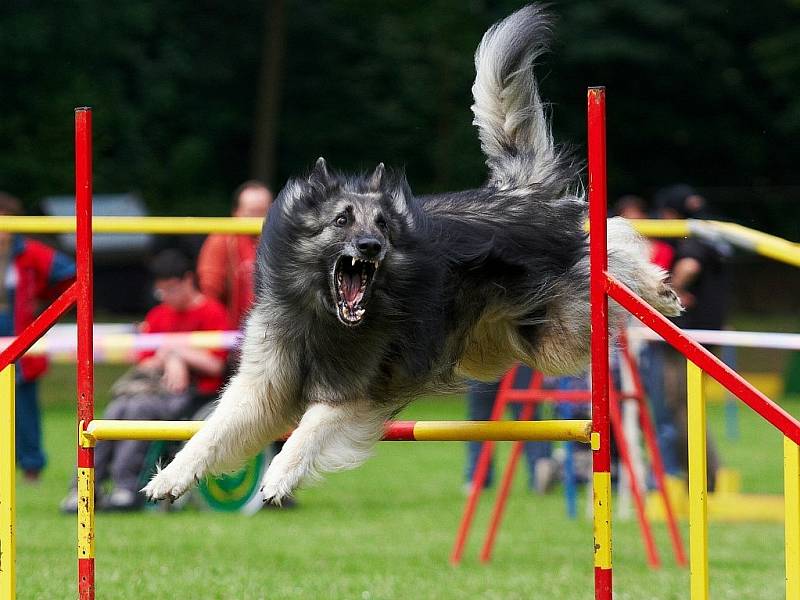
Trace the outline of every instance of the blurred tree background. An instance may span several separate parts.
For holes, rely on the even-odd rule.
[[[153,214],[226,214],[231,190],[246,177],[261,176],[276,186],[323,154],[336,169],[371,168],[379,161],[405,166],[413,188],[422,193],[480,185],[485,171],[469,111],[474,49],[487,26],[522,5],[509,0],[426,1],[286,0],[220,2],[167,0],[130,3],[9,1],[0,3],[0,139],[0,187],[20,196],[33,210],[42,196],[72,191],[72,108],[85,103],[95,108],[95,189],[99,192],[139,192]],[[552,5],[558,19],[553,50],[538,67],[545,99],[551,102],[556,138],[585,151],[585,87],[606,84],[609,95],[609,160],[611,195],[632,192],[648,195],[661,185],[684,180],[703,189],[720,215],[800,242],[800,1],[607,0],[576,0]]]

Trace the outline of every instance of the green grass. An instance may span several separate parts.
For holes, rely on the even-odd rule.
[[[463,445],[448,443],[382,443],[371,461],[355,471],[330,475],[320,485],[298,492],[299,509],[291,511],[265,511],[252,517],[187,510],[176,513],[149,512],[131,515],[99,515],[97,521],[97,589],[99,598],[434,598],[539,598],[592,599],[592,531],[589,519],[567,520],[561,493],[541,497],[527,492],[522,474],[518,477],[492,563],[484,566],[476,560],[494,493],[484,497],[462,567],[452,568],[447,561],[465,499],[462,493]],[[22,599],[75,598],[75,519],[58,514],[56,507],[67,486],[74,464],[74,413],[65,403],[74,395],[68,368],[58,367],[46,384],[45,432],[50,465],[40,486],[18,486],[18,596]],[[773,524],[713,524],[710,531],[711,593],[715,599],[771,599],[784,597],[783,527]],[[673,566],[664,525],[654,526],[665,567],[655,572],[646,567],[637,525],[617,519],[614,523],[614,574],[617,599],[683,599],[688,597],[688,571]],[[710,419],[726,464],[741,470],[746,491],[782,492],[781,437],[743,407],[740,412],[742,440],[735,444],[723,439],[721,407],[711,406]],[[450,397],[418,401],[402,416],[419,419],[455,419],[464,417],[463,398]],[[119,371],[102,367],[97,374],[97,389],[103,391]],[[800,402],[786,406],[794,414],[800,413]]]

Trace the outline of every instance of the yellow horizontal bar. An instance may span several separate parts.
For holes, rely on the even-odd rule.
[[[760,255],[795,266],[800,266],[800,245],[780,238],[733,223],[714,221],[710,224],[717,230],[722,232],[724,237],[737,245],[748,247]]]
[[[591,420],[562,420],[560,421],[418,421],[414,427],[414,436],[417,441],[515,441],[519,440],[532,441],[577,441],[589,443],[591,431]]]
[[[634,228],[642,235],[648,237],[671,238],[680,238],[687,237],[691,235],[689,224],[688,220],[672,220],[650,219],[638,219],[629,221]]]
[[[256,235],[261,233],[263,220],[259,218],[207,217],[125,217],[93,216],[92,227],[94,233],[115,233],[190,234],[226,233]],[[56,233],[74,233],[76,228],[75,217],[27,216],[4,216],[0,221],[0,231],[49,234]]]
[[[417,441],[514,441],[518,440],[533,441],[544,440],[589,442],[591,430],[591,422],[586,420],[560,421],[417,421],[414,427],[414,436]],[[92,420],[82,434],[82,446],[93,446],[97,440],[169,440],[173,441],[190,439],[199,429],[203,421],[146,421],[124,420]]]
[[[671,238],[681,238],[690,236],[692,234],[688,220],[637,219],[627,221],[642,235],[648,237]],[[584,227],[588,231],[589,229],[588,220]]]
[[[152,441],[159,440],[176,441],[189,440],[200,428],[203,421],[153,421],[131,420],[92,420],[82,434],[82,446],[93,446],[96,441],[107,440],[147,440]]]
[[[647,237],[677,238],[697,235],[692,226],[699,227],[706,231],[716,232],[732,243],[769,258],[800,267],[800,245],[783,239],[736,224],[716,221],[642,219],[629,221],[634,228]],[[263,220],[258,218],[210,217],[126,217],[94,216],[92,226],[95,233],[125,234],[136,233],[165,234],[198,234],[221,233],[255,235],[261,232]],[[75,217],[31,216],[4,216],[0,223],[0,231],[49,234],[58,233],[73,233],[75,229]]]

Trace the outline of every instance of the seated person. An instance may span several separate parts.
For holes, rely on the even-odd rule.
[[[186,418],[214,398],[222,385],[227,351],[199,349],[172,343],[140,355],[137,364],[112,386],[112,398],[102,418],[130,420],[172,420]],[[140,329],[141,333],[172,333],[210,330],[227,330],[231,328],[225,308],[218,302],[205,296],[198,290],[191,264],[186,257],[174,250],[167,250],[157,255],[152,264],[155,296],[162,302],[148,312]],[[138,510],[144,505],[144,498],[138,493],[140,476],[149,441],[122,440],[97,442],[95,453],[96,503],[98,510]],[[75,512],[77,508],[77,486],[74,482],[71,492],[61,503],[62,512]],[[102,490],[107,483],[113,487],[107,496]]]

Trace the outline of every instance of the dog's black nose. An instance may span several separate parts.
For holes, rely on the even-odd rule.
[[[373,237],[365,237],[357,240],[356,245],[359,251],[366,257],[370,259],[377,257],[380,253],[382,248],[381,242],[377,239]]]

